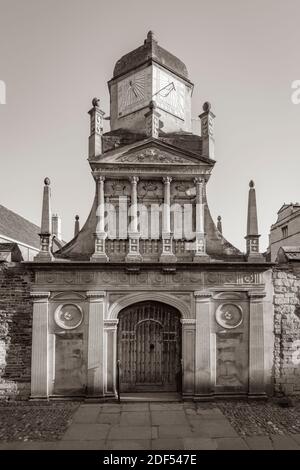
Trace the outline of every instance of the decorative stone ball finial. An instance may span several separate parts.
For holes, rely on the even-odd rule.
[[[154,41],[156,42],[156,40],[154,32],[151,30],[150,30],[147,35],[147,37],[145,41],[143,42],[148,43],[150,43]]]
[[[50,180],[47,176],[44,180],[44,184],[47,186],[51,185],[50,184]]]
[[[96,97],[95,96],[92,100],[92,103],[93,107],[99,107],[100,101],[101,100]]]
[[[217,217],[218,222],[219,220],[219,223],[222,219],[220,215]]]
[[[203,107],[203,111],[205,112],[209,112],[211,108],[211,104],[207,101],[208,102],[204,102]]]
[[[76,215],[75,218],[76,221],[80,220],[79,219],[79,215]]]
[[[252,179],[249,183],[249,187],[252,188],[254,188],[254,182]]]

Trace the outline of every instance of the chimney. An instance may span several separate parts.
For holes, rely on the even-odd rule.
[[[50,179],[45,177],[44,182],[43,198],[42,209],[41,226],[40,239],[40,249],[39,253],[35,256],[34,260],[39,262],[44,261],[46,262],[54,260],[51,251],[51,198]]]
[[[52,215],[52,235],[56,237],[58,240],[62,240],[61,223],[61,218],[56,214],[54,215]]]

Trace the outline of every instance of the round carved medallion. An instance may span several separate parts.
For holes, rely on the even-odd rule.
[[[68,330],[77,328],[81,324],[83,320],[83,313],[80,307],[74,304],[65,304],[59,306],[56,310],[54,316],[55,323],[60,327],[64,329],[68,329]]]
[[[243,314],[240,306],[233,304],[226,303],[219,306],[216,312],[216,320],[219,325],[224,328],[230,329],[238,327],[242,322],[243,318]]]

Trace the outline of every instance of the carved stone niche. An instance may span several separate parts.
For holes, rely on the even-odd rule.
[[[130,196],[131,189],[130,186],[130,182],[125,179],[113,179],[115,180],[110,180],[106,181],[105,186],[105,197],[113,197],[126,196]]]
[[[163,197],[163,184],[161,181],[155,180],[141,180],[138,187],[138,196],[143,199],[143,198],[148,199],[159,199]]]

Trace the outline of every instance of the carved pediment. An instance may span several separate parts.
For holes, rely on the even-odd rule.
[[[144,141],[138,145],[130,145],[119,148],[102,155],[100,160],[97,162],[102,165],[105,164],[118,164],[151,165],[179,165],[205,167],[210,170],[212,166],[212,163],[187,151],[179,150],[160,142],[147,141],[147,142]]]
[[[145,163],[168,164],[180,164],[195,163],[180,156],[170,154],[164,151],[159,150],[154,148],[148,148],[140,152],[136,152],[118,157],[117,162],[124,163]]]

